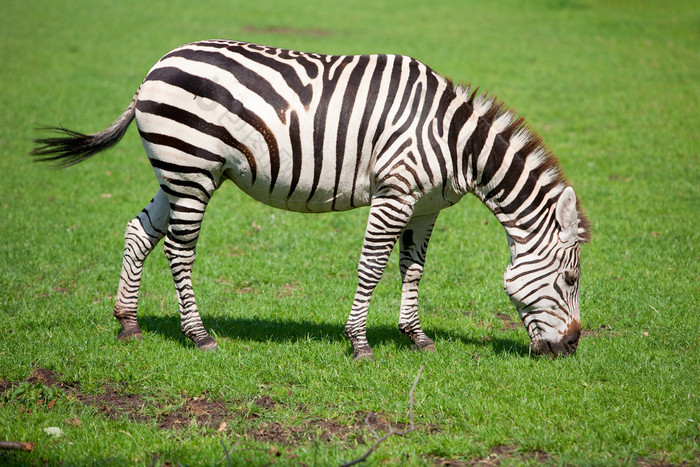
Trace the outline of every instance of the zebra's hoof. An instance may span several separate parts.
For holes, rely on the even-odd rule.
[[[129,340],[135,340],[141,342],[142,338],[141,329],[123,329],[117,337],[118,340],[128,341]]]
[[[216,342],[213,338],[209,337],[203,339],[201,339],[203,340],[197,343],[197,348],[200,350],[209,352],[213,352],[218,351],[218,346]]]
[[[374,361],[373,352],[370,347],[364,347],[366,348],[355,349],[353,355],[354,361],[360,361],[364,360],[369,361]]]
[[[414,347],[417,351],[431,353],[436,352],[436,348],[434,343],[432,342],[425,342],[427,343],[419,344],[415,345]]]

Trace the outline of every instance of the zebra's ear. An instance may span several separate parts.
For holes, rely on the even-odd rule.
[[[576,206],[576,196],[573,188],[567,187],[561,194],[556,206],[555,217],[561,228],[560,239],[564,242],[569,242],[578,238],[578,216]]]

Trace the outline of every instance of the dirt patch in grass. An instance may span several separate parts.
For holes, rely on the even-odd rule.
[[[303,430],[301,427],[292,425],[288,426],[282,424],[278,422],[273,422],[269,423],[264,423],[255,427],[251,428],[246,431],[246,435],[257,442],[267,442],[283,444],[287,445],[299,443],[303,438]]]
[[[9,391],[14,385],[14,383],[9,381],[1,380],[0,381],[0,394],[3,394],[5,391]]]
[[[315,419],[310,421],[312,427],[314,432],[318,433],[317,439],[329,442],[335,440],[345,440],[352,436],[362,432],[362,427],[356,424],[345,425],[337,421],[320,419]],[[358,441],[364,442],[362,436],[358,436]]]
[[[167,405],[139,394],[130,393],[124,384],[108,382],[103,385],[102,391],[96,394],[85,394],[79,384],[63,383],[52,370],[37,368],[24,380],[30,384],[39,384],[60,389],[65,396],[81,404],[94,407],[104,416],[116,419],[122,417],[126,417],[133,422],[156,422],[161,429],[177,429],[194,425],[200,427],[219,429],[223,426],[222,422],[235,418],[242,419],[240,413],[229,409],[225,403],[212,400],[205,395],[198,397],[186,397]],[[20,383],[4,382],[0,387],[0,396]],[[269,406],[272,402],[268,401],[264,403]]]
[[[104,386],[104,393],[90,395],[86,395],[80,392],[78,388],[71,387],[70,392],[75,399],[83,404],[92,406],[97,408],[102,415],[117,419],[125,414],[130,420],[140,422],[147,422],[150,418],[145,411],[147,408],[147,402],[139,395],[125,393],[123,388],[110,383]]]
[[[61,383],[55,373],[50,370],[40,368],[36,368],[29,376],[26,381],[31,384],[35,384],[40,383],[46,386],[57,386],[63,388],[67,386]]]
[[[226,429],[227,424],[226,420],[230,420],[231,416],[231,411],[226,408],[225,404],[215,401],[210,400],[204,396],[197,398],[186,398],[182,406],[172,411],[167,412],[159,417],[159,427],[163,429],[177,429],[193,425],[215,429],[218,431],[222,431]]]
[[[317,440],[328,442],[333,442],[354,440],[361,444],[371,441],[368,426],[376,433],[381,436],[393,427],[398,431],[406,430],[407,424],[403,423],[392,423],[386,415],[381,414],[358,412],[346,422],[339,420],[330,420],[311,416],[305,407],[298,407],[297,409],[304,419],[302,425],[284,425],[278,422],[265,422],[257,425],[247,430],[246,435],[256,441],[279,443],[287,445],[297,444]],[[437,427],[423,427],[429,432],[437,432]],[[304,417],[309,414],[309,418]]]
[[[257,407],[264,410],[272,410],[276,408],[276,403],[269,395],[263,395],[258,398],[254,400],[253,404]]]
[[[204,394],[197,397],[187,397],[171,400],[166,404],[146,395],[130,393],[125,384],[106,382],[98,394],[85,394],[78,383],[63,383],[57,374],[48,369],[36,368],[24,381],[30,384],[56,388],[71,401],[96,408],[103,416],[115,419],[126,417],[132,422],[147,423],[156,423],[159,428],[166,430],[177,430],[193,427],[203,428],[215,433],[234,430],[237,434],[257,442],[265,442],[289,445],[296,445],[317,440],[331,442],[352,440],[361,444],[372,440],[370,432],[374,431],[380,435],[387,432],[393,427],[398,430],[406,429],[406,423],[393,423],[385,414],[358,412],[348,417],[347,421],[314,417],[310,410],[302,406],[296,408],[295,423],[286,424],[278,421],[269,421],[265,414],[290,408],[267,395],[263,395],[253,399],[228,402],[217,401]],[[8,390],[23,382],[0,381],[0,400]],[[423,427],[429,432],[437,432],[437,427]],[[79,420],[73,424],[79,425]]]

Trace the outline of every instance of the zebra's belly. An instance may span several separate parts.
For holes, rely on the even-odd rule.
[[[225,176],[230,179],[243,191],[256,200],[270,206],[296,212],[320,212],[341,211],[369,205],[371,188],[369,177],[359,174],[356,178],[354,168],[342,168],[338,173],[333,166],[319,172],[318,167],[302,168],[294,167],[294,161],[280,158],[279,169],[274,176],[265,163],[267,159],[256,157],[256,171],[254,179],[248,162],[239,158],[234,165],[225,171]]]

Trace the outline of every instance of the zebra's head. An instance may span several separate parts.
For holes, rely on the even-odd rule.
[[[509,235],[508,239],[511,250],[511,261],[504,276],[504,289],[516,307],[530,337],[532,351],[537,354],[558,356],[572,354],[576,351],[580,335],[579,294],[579,280],[580,266],[579,261],[580,243],[587,241],[587,220],[579,215],[576,205],[576,196],[572,187],[566,187],[557,200],[554,215],[555,222],[551,222],[550,228],[544,229],[544,235],[524,244],[516,243]]]

